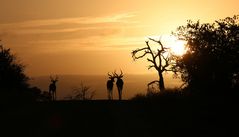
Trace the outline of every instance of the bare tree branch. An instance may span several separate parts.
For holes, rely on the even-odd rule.
[[[132,51],[132,58],[135,60],[141,58],[142,58],[146,55],[151,53],[149,52],[148,51],[148,47],[143,47],[145,48],[137,49]],[[144,51],[143,55],[138,56],[135,54],[140,54],[140,52],[141,52]]]
[[[158,41],[152,38],[149,38],[149,40],[151,40],[159,44],[161,48],[162,51],[164,51],[169,48],[164,47],[160,40],[158,40]]]
[[[150,63],[154,64],[154,61],[148,58],[147,57],[147,61],[152,62]]]
[[[173,71],[172,69],[168,69],[168,68],[171,64],[171,59],[168,54],[166,57],[164,54],[166,52],[168,52],[168,48],[164,47],[160,40],[157,41],[157,40],[150,38],[148,39],[159,44],[160,48],[159,48],[155,51],[154,52],[149,44],[149,41],[146,41],[146,47],[140,48],[142,49],[137,49],[132,51],[132,56],[134,60],[138,59],[143,58],[147,55],[149,55],[151,56],[147,58],[147,61],[151,63],[152,64],[148,66],[148,69],[155,68],[157,71],[159,76],[159,80],[156,80],[149,83],[148,86],[158,82],[160,90],[162,91],[165,89],[164,84],[163,76],[162,73],[166,71]],[[135,55],[137,54],[141,54],[139,56]]]
[[[148,70],[154,67],[155,68],[157,67],[153,65],[149,65],[148,68]]]
[[[79,87],[77,87],[73,88],[72,93],[72,95],[68,95],[70,96],[67,98],[74,100],[92,100],[93,96],[94,98],[95,92],[96,91],[92,91],[91,88],[92,87],[86,86],[82,83],[81,83]]]
[[[148,87],[153,84],[158,83],[159,85],[159,80],[155,80],[153,81],[149,83],[148,82]]]

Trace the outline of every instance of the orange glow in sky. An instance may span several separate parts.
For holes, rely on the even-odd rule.
[[[139,74],[152,73],[146,69],[147,61],[141,61],[134,62],[130,54],[132,50],[145,46],[144,40],[146,36],[155,36],[170,35],[172,31],[175,31],[178,26],[185,25],[188,19],[196,21],[200,19],[201,22],[212,22],[215,20],[238,14],[238,10],[239,0],[143,0],[123,0],[119,1],[107,0],[41,0],[2,0],[0,6],[0,37],[3,45],[12,49],[26,66],[26,71],[28,75],[33,76],[56,74],[107,74],[107,72],[117,69],[123,69],[124,73],[133,74]],[[181,41],[176,41],[172,49],[175,54],[180,55],[185,51]]]

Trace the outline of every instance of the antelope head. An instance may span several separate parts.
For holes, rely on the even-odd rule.
[[[58,76],[56,75],[54,79],[51,75],[50,78],[51,82],[55,84],[58,80]]]
[[[123,78],[123,74],[122,70],[119,71],[122,72],[118,75],[115,70],[114,73],[114,77],[118,79],[122,79]]]
[[[109,79],[112,81],[114,81],[115,76],[113,75],[115,74],[112,74],[108,73]]]

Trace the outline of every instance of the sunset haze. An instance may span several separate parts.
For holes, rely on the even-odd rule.
[[[144,60],[134,62],[130,53],[132,50],[145,46],[145,36],[153,36],[170,35],[172,31],[175,31],[178,26],[185,24],[188,19],[195,21],[200,20],[202,22],[213,22],[214,20],[237,14],[239,1],[235,0],[175,0],[123,0],[119,1],[105,0],[45,0],[38,1],[36,0],[2,0],[0,6],[0,38],[3,45],[12,49],[26,66],[26,73],[31,76],[37,76],[55,74],[104,74],[115,69],[121,69],[127,74],[145,74],[155,72],[147,70],[147,62]]]

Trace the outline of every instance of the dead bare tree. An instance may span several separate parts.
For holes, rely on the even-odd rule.
[[[82,81],[80,85],[81,86],[74,88],[73,88],[72,92],[74,93],[67,98],[70,98],[72,100],[92,100],[95,94],[95,91],[90,89],[92,88],[89,86],[84,85]]]
[[[169,71],[173,71],[171,70],[173,69],[169,68],[172,62],[171,61],[170,54],[169,56],[168,48],[164,47],[160,40],[157,41],[157,40],[150,38],[148,39],[159,44],[159,48],[156,49],[158,50],[153,50],[151,46],[149,45],[149,41],[146,41],[146,47],[145,47],[138,49],[132,51],[132,58],[135,60],[142,58],[147,58],[147,61],[151,63],[148,68],[149,69],[153,68],[158,72],[159,80],[155,80],[149,83],[148,82],[148,87],[151,85],[156,84],[154,83],[158,84],[160,91],[164,91],[165,89],[163,74],[163,72]],[[165,54],[166,53],[168,54]]]

